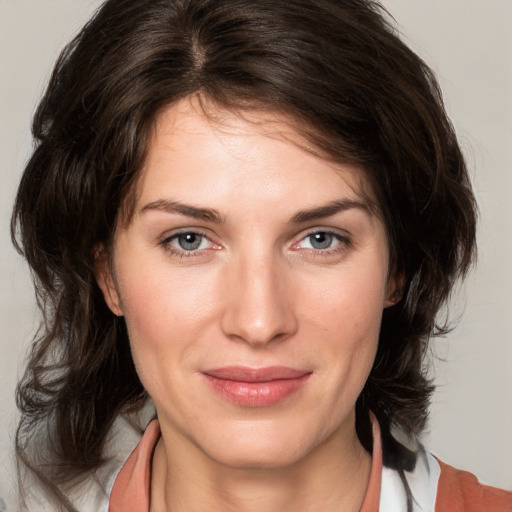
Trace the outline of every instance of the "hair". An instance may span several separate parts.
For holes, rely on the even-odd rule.
[[[22,414],[16,440],[18,459],[65,510],[75,510],[65,494],[66,486],[103,465],[107,435],[118,416],[142,409],[148,398],[134,369],[125,322],[110,312],[95,281],[95,256],[99,246],[111,250],[117,223],[134,187],[145,156],[156,116],[166,107],[189,95],[198,95],[226,110],[278,112],[293,120],[297,130],[332,160],[359,165],[375,196],[388,232],[392,271],[404,278],[401,300],[384,311],[377,355],[370,376],[356,404],[357,432],[365,448],[372,449],[368,413],[372,410],[380,423],[384,443],[391,447],[386,463],[404,473],[414,462],[409,453],[394,440],[391,429],[398,427],[411,436],[424,428],[433,387],[426,374],[425,356],[431,337],[446,333],[449,326],[436,324],[436,314],[448,298],[455,281],[466,273],[474,257],[476,208],[464,161],[433,73],[400,39],[383,7],[369,0],[107,0],[60,56],[33,121],[34,151],[22,175],[11,223],[13,242],[30,264],[43,320],[32,347],[26,370],[17,390],[17,402]]]

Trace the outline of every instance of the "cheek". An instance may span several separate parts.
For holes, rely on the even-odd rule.
[[[135,258],[136,252],[132,251],[133,258],[126,258],[117,268],[118,288],[122,307],[129,335],[133,358],[140,378],[147,390],[151,393],[159,381],[164,382],[170,374],[179,375],[177,369],[190,367],[197,348],[197,341],[211,330],[216,316],[214,294],[216,279],[212,272],[207,276],[199,271],[194,274],[173,269],[165,261],[151,264],[144,260]],[[139,270],[133,272],[134,267]]]
[[[349,267],[339,272],[333,272],[329,275],[322,277],[315,286],[302,287],[308,292],[304,294],[305,300],[304,309],[309,312],[311,319],[318,319],[319,328],[336,331],[342,336],[346,336],[354,339],[367,337],[379,330],[386,293],[387,270],[383,265],[377,264],[375,269],[368,267]]]
[[[386,268],[380,265],[373,271],[366,271],[355,268],[345,272],[332,275],[318,286],[310,289],[308,301],[302,306],[308,319],[306,323],[309,327],[307,335],[309,339],[316,338],[321,349],[315,356],[328,373],[330,378],[337,380],[338,391],[343,394],[348,393],[357,397],[365,382],[373,364],[377,348],[386,290]]]
[[[148,275],[149,269],[142,269],[137,280],[122,279],[119,284],[123,310],[128,332],[133,360],[139,377],[145,389],[154,399],[165,395],[166,383],[171,375],[178,384],[180,377],[177,368],[186,364],[187,353],[190,349],[190,335],[193,328],[190,324],[187,301],[174,292],[172,282],[165,279],[155,279],[155,275]]]
[[[133,265],[139,269],[136,273],[120,268],[119,289],[122,307],[131,336],[149,342],[155,338],[164,337],[166,332],[171,331],[177,333],[193,330],[198,318],[206,316],[213,305],[211,298],[213,285],[211,276],[209,277],[179,271],[169,272],[169,265],[164,264],[158,265]]]

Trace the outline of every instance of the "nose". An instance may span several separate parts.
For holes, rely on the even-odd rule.
[[[297,329],[297,320],[293,306],[294,299],[292,287],[284,263],[280,265],[273,257],[254,256],[241,258],[238,264],[230,266],[228,277],[225,281],[227,285],[225,306],[222,313],[221,326],[225,335],[232,339],[241,340],[256,348],[265,346],[274,341],[283,340],[294,334]]]

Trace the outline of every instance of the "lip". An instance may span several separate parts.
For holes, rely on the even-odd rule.
[[[277,366],[257,368],[253,368],[242,366],[230,366],[220,368],[210,369],[202,372],[208,383],[216,393],[234,404],[247,407],[262,407],[274,405],[284,400],[299,391],[305,384],[312,372],[283,366]]]

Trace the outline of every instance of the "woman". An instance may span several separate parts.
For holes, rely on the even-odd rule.
[[[33,124],[38,145],[22,177],[13,216],[13,235],[33,270],[45,318],[17,396],[23,415],[17,437],[19,459],[56,503],[65,509],[122,510],[365,510],[435,510],[510,510],[510,494],[479,485],[474,478],[443,465],[413,442],[407,447],[394,438],[397,429],[413,440],[425,425],[431,386],[424,373],[423,358],[430,338],[447,330],[434,322],[455,281],[466,273],[474,252],[475,204],[462,157],[431,72],[395,35],[376,4],[367,1],[109,0],[61,56]],[[131,456],[116,458],[114,450],[119,423],[153,403],[157,414]]]

